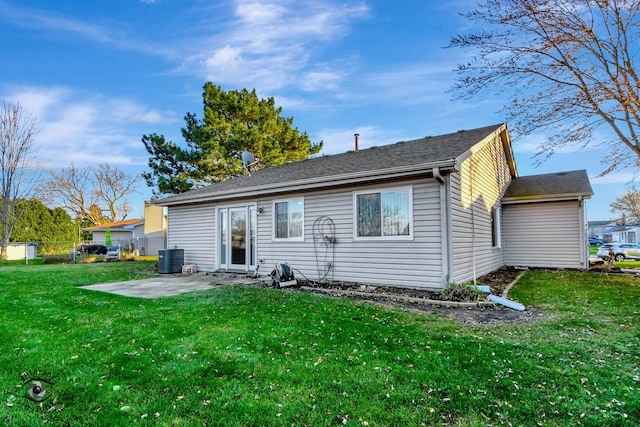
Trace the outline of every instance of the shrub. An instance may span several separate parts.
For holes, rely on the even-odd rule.
[[[70,255],[66,254],[55,254],[53,255],[46,255],[43,260],[44,265],[45,264],[67,264],[72,263],[72,259]]]
[[[474,285],[469,283],[457,284],[450,283],[441,291],[440,295],[441,299],[446,301],[465,302],[473,302],[478,300],[483,293],[477,289]]]

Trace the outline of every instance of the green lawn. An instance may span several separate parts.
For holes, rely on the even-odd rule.
[[[362,425],[379,426],[444,425],[476,426],[493,425],[534,425],[637,426],[640,421],[640,278],[569,272],[528,272],[511,291],[510,297],[544,313],[543,320],[528,324],[474,327],[454,322],[437,313],[421,314],[292,291],[245,287],[221,287],[208,291],[152,300],[130,298],[76,288],[84,284],[143,277],[151,271],[152,261],[74,265],[0,265],[0,424],[11,426],[67,425],[74,426],[103,426],[157,425],[166,426]],[[31,398],[37,378],[47,389],[43,397]]]

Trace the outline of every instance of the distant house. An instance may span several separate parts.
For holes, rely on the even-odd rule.
[[[588,221],[588,236],[590,237],[601,238],[606,239],[605,234],[608,229],[614,224],[611,220],[599,220],[595,221]]]
[[[136,250],[142,255],[158,255],[158,251],[166,247],[166,243],[167,221],[165,212],[165,208],[146,202],[144,209],[144,218],[132,219],[109,223],[98,226],[89,227],[83,230],[93,232],[93,243],[103,245],[107,242],[106,234],[108,229],[111,235],[111,241],[113,245]]]
[[[141,254],[152,255],[157,255],[159,250],[166,248],[167,221],[166,208],[154,205],[149,202],[145,202],[144,213],[144,243],[141,247],[140,241],[136,241]]]
[[[617,225],[614,223],[609,226],[604,232],[605,237],[608,241],[612,242],[623,243],[632,243],[636,244],[640,243],[640,226],[636,224],[622,225]]]
[[[107,230],[111,231],[110,232],[111,245],[125,247],[135,246],[133,243],[141,237],[144,237],[144,219],[131,219],[108,223],[97,226],[84,228],[85,231],[91,231],[93,234],[93,244],[107,244]]]
[[[518,178],[507,126],[503,124],[333,155],[318,157],[266,169],[153,202],[168,209],[167,247],[183,249],[185,264],[197,264],[199,271],[238,271],[268,275],[277,263],[288,262],[294,270],[313,280],[324,279],[437,290],[449,283],[466,282],[504,266],[539,266],[573,268],[588,268],[585,202],[593,193],[585,170]]]

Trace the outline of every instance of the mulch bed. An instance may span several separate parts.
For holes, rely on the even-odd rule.
[[[541,319],[545,316],[543,312],[529,307],[522,312],[498,305],[465,307],[450,307],[433,304],[432,300],[441,300],[439,293],[415,289],[409,289],[387,286],[372,286],[355,283],[335,282],[328,284],[319,284],[298,280],[301,290],[314,293],[314,288],[321,289],[323,294],[355,300],[370,302],[413,311],[441,314],[450,319],[475,326],[492,326],[506,324],[522,324]],[[479,278],[476,284],[489,286],[492,294],[502,296],[504,291],[516,278],[523,271],[515,268],[504,267]],[[406,297],[412,298],[409,302]]]
[[[358,283],[334,281],[330,283],[315,283],[302,280],[297,280],[301,286],[313,288],[319,288],[340,291],[360,292],[375,295],[395,295],[433,300],[441,300],[440,293],[426,290],[414,289],[409,289],[391,286],[377,286],[365,285]],[[489,286],[492,294],[502,296],[504,291],[510,283],[514,281],[517,276],[522,270],[506,267],[504,267],[477,279],[477,284],[482,285]]]

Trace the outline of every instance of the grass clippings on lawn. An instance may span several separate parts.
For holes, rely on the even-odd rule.
[[[541,425],[634,426],[640,418],[640,367],[638,317],[640,290],[637,278],[568,272],[528,272],[509,292],[514,299],[546,314],[541,320],[524,324],[497,324],[490,328],[458,322],[436,311],[424,314],[305,293],[244,286],[230,287],[149,300],[88,291],[77,286],[147,276],[152,263],[128,263],[56,266],[0,266],[0,423],[11,426],[74,425],[119,426],[142,425],[178,426],[351,425]]]

